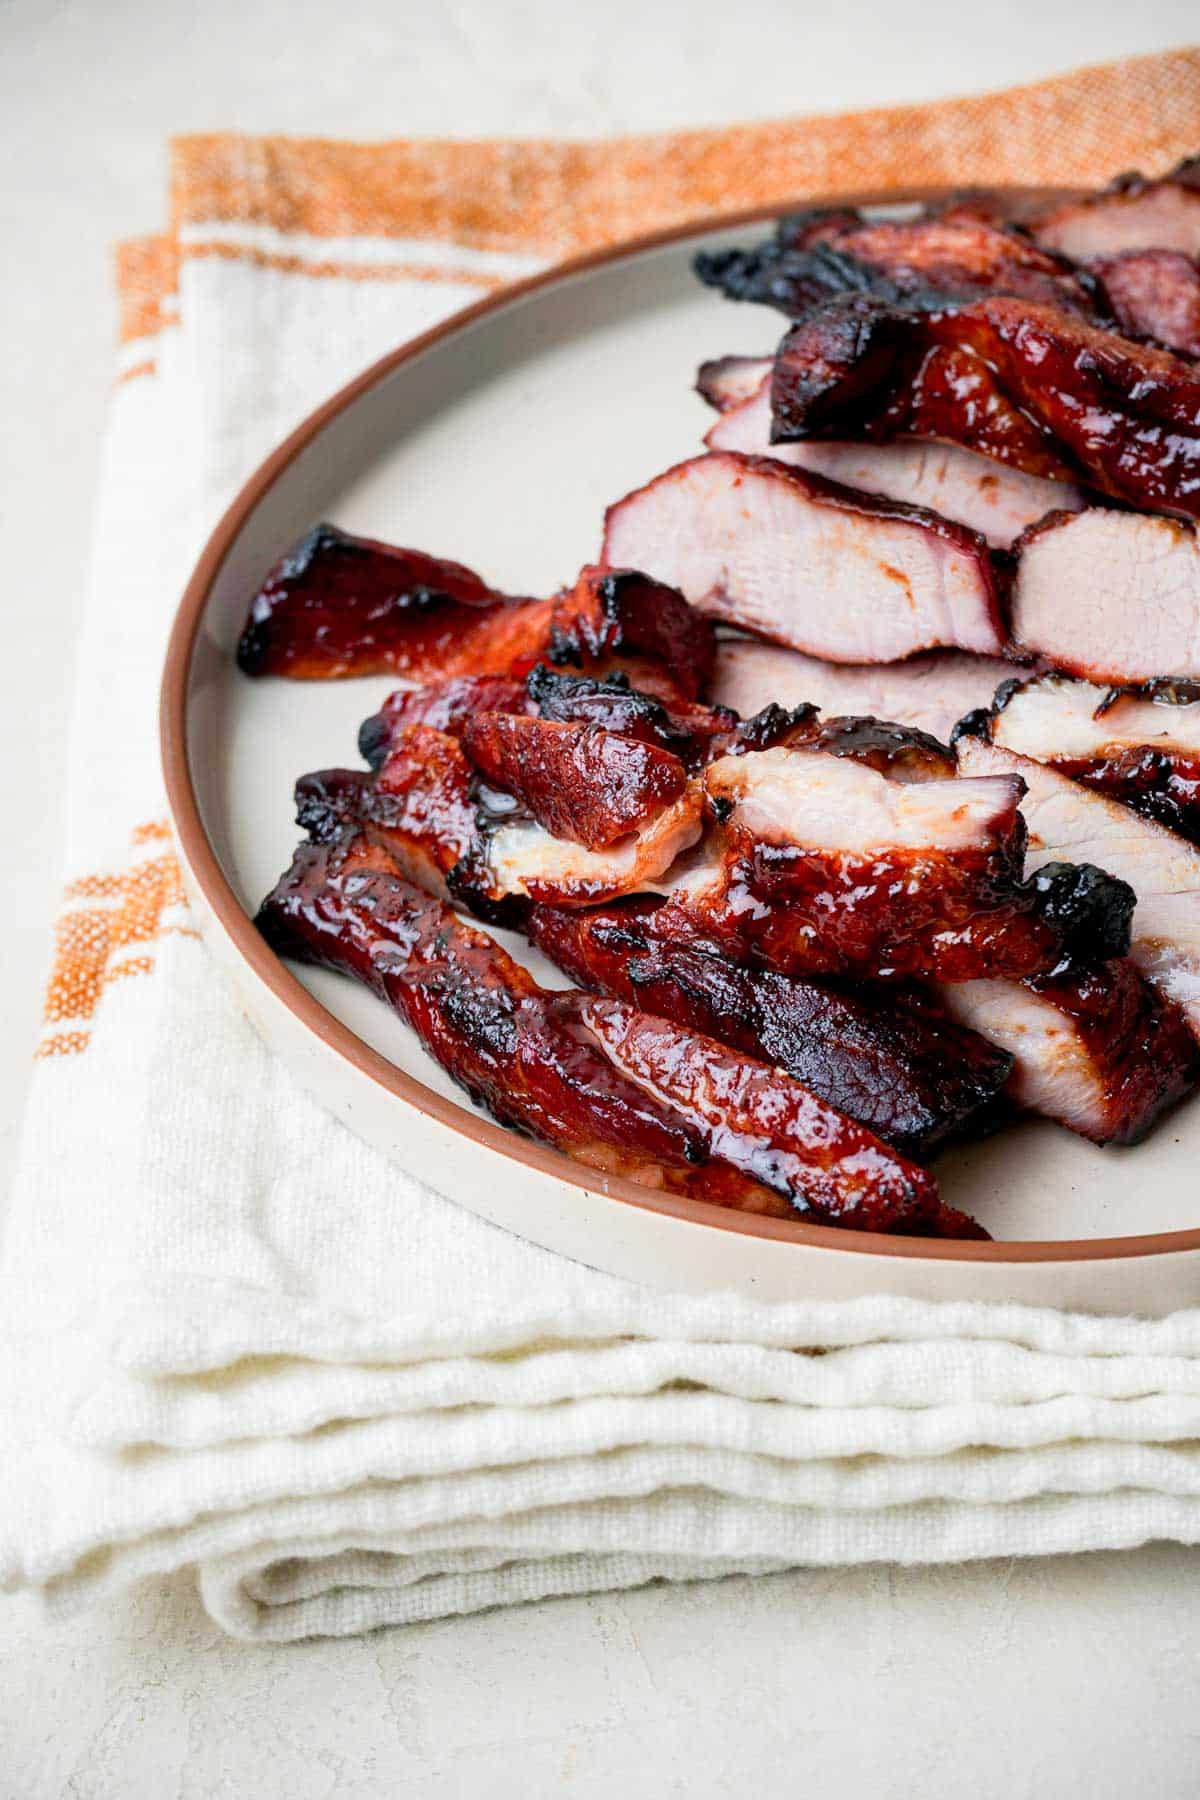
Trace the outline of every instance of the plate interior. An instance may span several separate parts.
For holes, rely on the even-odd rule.
[[[269,564],[317,519],[463,561],[512,592],[549,593],[598,552],[605,505],[674,462],[696,453],[711,413],[691,387],[700,360],[727,352],[766,354],[779,339],[780,320],[764,308],[731,305],[698,286],[688,268],[696,244],[731,239],[721,231],[632,256],[542,289],[444,339],[356,400],[294,461],[247,521],[219,576],[207,608],[189,696],[189,752],[205,825],[231,884],[250,913],[286,865],[296,840],[290,792],[300,772],[357,763],[356,728],[396,683],[385,679],[315,684],[246,680],[233,667],[232,651],[249,596]],[[1191,1228],[1196,1224],[1194,1169],[1200,1154],[1200,1107],[1194,1104],[1165,1121],[1148,1143],[1131,1150],[1099,1150],[1046,1122],[1030,1121],[939,1159],[936,1167],[946,1199],[976,1215],[1000,1239],[1107,1237]],[[355,985],[319,971],[296,972],[331,1013],[407,1073],[473,1110],[402,1024]],[[512,934],[496,934],[547,984],[564,985],[556,971]]]

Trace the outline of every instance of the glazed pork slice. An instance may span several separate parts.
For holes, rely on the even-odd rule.
[[[718,825],[699,853],[677,867],[657,889],[667,897],[660,925],[688,936],[705,931],[737,958],[790,975],[852,977],[891,981],[963,980],[982,975],[1044,974],[1069,956],[1091,963],[1125,951],[1133,893],[1097,869],[1058,865],[1027,881],[1023,874],[1024,825],[1018,809],[1023,790],[1019,780],[962,781],[915,769],[904,782],[864,762],[813,749],[776,749],[719,760],[703,776],[708,804]]]
[[[1144,249],[1096,259],[1090,267],[1100,283],[1110,310],[1124,331],[1154,339],[1185,356],[1200,358],[1200,261],[1181,252],[1164,249]]]
[[[866,295],[824,308],[790,330],[776,357],[772,382],[773,435],[778,442],[815,437],[889,440],[911,436],[952,442],[1039,477],[1082,483],[1138,509],[1195,517],[1200,511],[1200,368],[1167,350],[1099,328],[1059,307],[998,296],[936,311],[910,311]]]
[[[253,602],[238,648],[238,664],[246,674],[315,679],[387,673],[422,681],[463,676],[522,676],[538,661],[601,672],[617,664],[639,672],[640,685],[695,699],[711,675],[712,629],[680,598],[633,570],[584,568],[574,586],[545,601],[501,594],[464,566],[321,526],[316,528],[270,572]]]
[[[772,701],[791,708],[805,700],[829,712],[869,715],[917,727],[945,740],[964,713],[987,706],[999,685],[1012,677],[1012,665],[1002,660],[949,651],[918,655],[896,664],[838,664],[749,638],[727,638],[718,642],[713,688],[714,699],[742,714],[755,713]]]
[[[719,451],[678,465],[608,509],[603,559],[614,566],[636,560],[656,578],[677,588],[699,612],[809,654],[837,661],[887,662],[943,644],[988,655],[1000,653],[1005,642],[996,578],[984,539],[925,510],[859,494],[773,460]]]
[[[1200,686],[1162,682],[1141,687],[1109,689],[1053,672],[1026,682],[1007,682],[997,694],[993,708],[966,724],[1002,747],[1050,765],[1187,837],[1192,843],[1200,843]]]
[[[911,308],[936,306],[993,294],[1014,295],[1028,301],[1048,302],[1090,316],[1096,308],[1092,290],[1067,260],[977,210],[962,209],[906,220],[828,219],[796,236],[785,219],[773,238],[751,248],[699,253],[693,265],[700,280],[734,299],[770,305],[796,319],[848,294],[873,293]]]
[[[645,829],[684,794],[689,778],[682,762],[671,751],[585,723],[554,721],[498,711],[483,711],[467,721],[462,740],[468,758],[487,780],[515,796],[541,825],[555,837],[574,840],[590,850],[606,850],[630,833]]]
[[[1172,172],[1157,179],[1135,173],[1121,176],[1100,192],[1063,203],[1026,222],[1039,244],[1079,260],[1126,251],[1161,248],[1200,257],[1200,156],[1184,159]]]
[[[1036,869],[1063,859],[1095,863],[1134,890],[1137,896],[1129,955],[1161,996],[1183,1008],[1193,1032],[1200,1037],[1200,850],[1157,823],[1039,763],[972,735],[963,735],[956,746],[961,772],[970,777],[1017,775],[1027,784],[1021,808],[1029,829],[1029,864]]]
[[[659,1103],[674,1109],[699,1130],[711,1155],[787,1198],[798,1212],[817,1222],[870,1231],[902,1230],[930,1236],[939,1228],[939,1203],[933,1179],[783,1072],[666,1020],[609,999],[585,997],[578,1002],[580,1019],[599,1041],[617,1070]],[[966,1229],[954,1235],[976,1235],[963,1220]]]
[[[408,723],[427,723],[461,739],[472,718],[486,711],[520,714],[543,720],[590,726],[673,753],[691,769],[710,759],[714,745],[727,743],[740,721],[729,708],[676,700],[670,707],[654,694],[634,687],[623,670],[602,676],[574,676],[538,663],[522,681],[509,677],[466,677],[390,694],[379,713],[365,721],[359,732],[359,751],[371,766],[379,768],[397,732]]]
[[[951,1016],[1011,1053],[1015,1061],[1006,1092],[1015,1105],[1053,1120],[1098,1144],[1132,1144],[1144,1138],[1159,1117],[1195,1085],[1200,1057],[1180,1009],[1159,999],[1128,959],[1119,958],[1092,970],[1073,970],[1020,982],[986,978],[941,987],[938,998]]]
[[[303,845],[258,914],[258,927],[278,953],[334,969],[363,983],[396,1010],[451,1077],[500,1121],[559,1149],[590,1168],[745,1210],[874,1230],[980,1235],[978,1228],[940,1206],[933,1178],[780,1071],[620,1003],[543,989],[497,943],[395,873],[383,851],[351,832],[330,843]]]
[[[578,910],[531,906],[522,927],[533,943],[579,984],[698,1031],[788,1072],[817,1094],[906,1154],[921,1156],[966,1129],[994,1099],[1010,1073],[1010,1055],[959,1026],[914,995],[895,999],[840,992],[808,981],[738,966],[710,939],[683,940],[678,931],[655,926],[662,909],[657,901],[639,900],[614,907]]]
[[[1200,678],[1200,543],[1193,523],[1143,514],[1092,508],[1078,514],[1052,515],[1027,533],[1020,544],[1011,601],[1013,643],[1072,673],[1116,683],[1142,682],[1160,676]]]
[[[634,831],[599,849],[551,833],[514,794],[487,786],[456,738],[427,726],[411,725],[398,731],[378,772],[330,771],[302,779],[297,789],[300,824],[324,841],[351,822],[390,851],[404,875],[442,896],[450,895],[482,916],[511,922],[527,898],[565,906],[599,903],[642,889],[659,878],[703,833],[703,794],[695,779]],[[606,798],[603,791],[593,797],[596,816],[602,816]]]
[[[912,440],[884,444],[836,442],[816,439],[773,445],[769,378],[754,395],[722,413],[703,440],[709,448],[771,457],[859,491],[927,508],[982,535],[993,549],[1007,550],[1026,528],[1054,509],[1077,510],[1085,504],[1084,491],[1066,482],[1043,480],[949,444]]]

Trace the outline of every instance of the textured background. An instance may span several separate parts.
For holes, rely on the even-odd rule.
[[[788,1793],[820,1782],[835,1797],[1001,1800],[1194,1796],[1200,1739],[1200,1625],[1194,1552],[1154,1547],[1136,1554],[947,1570],[826,1572],[569,1601],[348,1642],[259,1651],[224,1640],[204,1618],[186,1581],[137,1593],[71,1624],[46,1627],[29,1601],[0,1602],[0,1800],[58,1796],[255,1796],[689,1795]],[[1151,0],[1141,7],[1018,0],[1001,11],[956,4],[813,6],[794,0],[690,0],[686,8],[617,0],[592,8],[547,0],[364,0],[335,8],[318,0],[0,1],[0,111],[8,153],[0,164],[0,240],[8,273],[0,364],[0,515],[5,520],[4,809],[0,1157],[11,1165],[57,887],[62,743],[98,447],[111,376],[110,243],[161,224],[167,133],[229,127],[371,138],[410,133],[587,135],[912,100],[1004,85],[1106,58],[1184,43],[1195,35],[1195,0]]]

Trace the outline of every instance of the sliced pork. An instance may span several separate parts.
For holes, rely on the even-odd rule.
[[[444,1069],[497,1119],[557,1148],[590,1168],[746,1210],[871,1230],[980,1235],[978,1227],[940,1206],[933,1178],[778,1069],[618,1002],[544,989],[493,940],[396,874],[383,851],[353,831],[332,842],[303,845],[258,914],[259,928],[278,953],[338,970],[360,981],[397,1010]]]
[[[1017,775],[1027,783],[1022,809],[1029,831],[1028,860],[1034,869],[1063,860],[1096,864],[1129,885],[1136,894],[1130,956],[1161,995],[1184,1009],[1194,1032],[1200,1037],[1200,849],[1123,805],[1039,763],[976,737],[965,734],[956,745],[960,769],[965,776]]]
[[[1021,542],[1011,601],[1012,633],[1016,644],[1073,673],[1119,683],[1147,681],[1158,676],[1200,677],[1200,544],[1194,524],[1150,515],[1093,508],[1075,515],[1053,515],[1030,531]]]
[[[1165,248],[1200,257],[1200,156],[1186,159],[1167,175],[1156,179],[1134,173],[1121,176],[1101,192],[1061,204],[1027,222],[1039,244],[1079,260],[1131,250]]]
[[[1017,982],[989,978],[943,986],[938,995],[950,1015],[1011,1053],[1015,1061],[1006,1092],[1017,1105],[1061,1124],[1098,1144],[1130,1144],[1142,1140],[1158,1118],[1196,1083],[1198,1049],[1178,1008],[1159,999],[1128,959],[1120,958],[1099,967]]]
[[[967,723],[969,727],[987,733],[997,745],[1051,765],[1200,844],[1200,687],[1161,682],[1138,688],[1109,689],[1059,674],[1047,674],[1025,683],[1009,682],[998,692],[993,708]]]
[[[771,644],[733,637],[718,643],[713,688],[714,699],[741,713],[752,714],[773,701],[789,708],[807,700],[825,711],[869,715],[910,725],[947,740],[956,722],[968,711],[988,705],[999,684],[1012,677],[1012,665],[1002,660],[949,651],[919,655],[895,664],[835,664]]]
[[[1145,249],[1097,259],[1091,267],[1101,284],[1111,312],[1125,331],[1150,337],[1185,356],[1200,357],[1200,261],[1181,252],[1163,249]]]
[[[246,674],[312,679],[390,673],[414,679],[523,675],[538,661],[600,672],[625,665],[647,689],[695,699],[712,673],[712,630],[681,598],[628,567],[584,568],[574,586],[546,601],[512,597],[492,589],[469,569],[418,552],[352,536],[322,524],[272,569],[252,604],[238,650],[239,664]]]
[[[865,977],[880,980],[960,980],[982,975],[1046,973],[1069,955],[1092,964],[1126,949],[1133,892],[1095,868],[1054,867],[1027,881],[1023,875],[1024,826],[1018,808],[1023,790],[1019,781],[963,783],[917,765],[904,781],[865,762],[815,749],[779,749],[718,760],[703,776],[709,807],[718,824],[695,854],[675,867],[657,889],[667,897],[658,925],[683,937],[712,936],[735,958],[791,975]]]
[[[664,809],[680,799],[688,784],[684,764],[671,751],[584,723],[559,722],[498,711],[476,713],[466,724],[462,740],[467,756],[484,777],[522,801],[537,822],[555,837],[574,840],[591,850],[605,850],[634,831],[646,830]]]
[[[933,646],[947,645],[995,655],[1005,644],[996,580],[984,539],[927,511],[860,494],[776,461],[721,452],[680,464],[607,510],[604,561],[618,566],[635,560],[654,577],[677,588],[698,611],[813,655],[849,662],[887,662]]]
[[[1011,1057],[911,995],[895,1001],[843,993],[804,980],[738,966],[711,940],[682,941],[675,929],[660,929],[661,904],[643,900],[583,911],[532,906],[522,926],[532,941],[579,984],[704,1033],[794,1075],[818,1095],[907,1154],[924,1155],[945,1139],[960,1134],[994,1099],[1009,1074]]]
[[[1036,476],[1084,483],[1139,509],[1193,517],[1200,513],[1200,369],[1186,358],[1098,327],[1058,307],[1004,297],[984,299],[938,311],[910,311],[867,296],[824,308],[789,331],[775,360],[772,393],[775,435],[780,442],[813,437],[891,439],[907,436],[938,438],[984,454]]]
[[[747,250],[733,249],[698,253],[693,265],[700,280],[734,299],[770,305],[799,319],[848,294],[876,293],[888,301],[916,309],[966,301],[982,295],[1003,294],[1058,305],[1089,316],[1096,310],[1092,289],[1064,259],[1002,223],[966,209],[906,220],[827,219],[796,238],[785,219],[773,238]]]
[[[1044,480],[950,444],[912,440],[881,444],[836,442],[819,439],[773,444],[769,377],[752,396],[726,409],[704,437],[708,448],[769,456],[863,492],[930,509],[981,534],[993,548],[1008,549],[1025,529],[1054,509],[1078,510],[1086,503],[1083,491],[1067,482]]]

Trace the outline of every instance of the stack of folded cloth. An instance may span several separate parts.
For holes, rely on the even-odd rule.
[[[154,721],[158,672],[175,600],[218,510],[266,452],[318,401],[379,354],[495,287],[581,248],[697,214],[849,189],[994,181],[1096,182],[1124,163],[1163,167],[1200,143],[1200,55],[1180,51],[997,96],[879,114],[601,144],[400,143],[373,147],[221,136],[176,144],[171,233],[120,253],[124,332],[75,712],[65,898],[0,1288],[0,1579],[72,1605],[138,1577],[196,1565],[208,1609],[231,1633],[273,1639],[347,1632],[554,1594],[816,1563],[943,1560],[1130,1545],[1158,1537],[1200,1542],[1200,1311],[1157,1322],[885,1299],[769,1306],[739,1298],[653,1295],[510,1238],[387,1164],[324,1113],[266,1053],[206,957],[180,889],[157,772]]]

